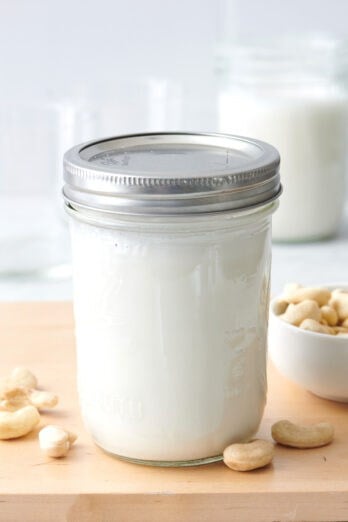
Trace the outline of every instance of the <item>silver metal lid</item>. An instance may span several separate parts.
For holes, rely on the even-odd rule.
[[[70,149],[64,156],[64,187],[63,192],[67,205],[77,210],[90,209],[114,213],[164,215],[191,214],[245,209],[268,203],[280,196],[281,190],[279,171],[280,158],[276,149],[267,143],[243,137],[221,134],[201,134],[173,132],[130,135],[89,142]]]

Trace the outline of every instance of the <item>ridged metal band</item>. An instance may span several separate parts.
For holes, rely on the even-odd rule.
[[[112,213],[167,215],[213,212],[245,209],[267,203],[278,197],[281,191],[279,168],[280,159],[277,151],[271,146],[260,141],[242,137],[216,134],[170,133],[153,133],[124,136],[91,142],[75,147],[67,152],[64,158],[64,178],[66,183],[63,192],[67,204],[79,211],[83,211],[83,208]],[[204,150],[221,147],[221,150],[233,151],[236,147],[257,148],[258,156],[241,165],[234,165],[226,171],[196,172],[187,172],[180,176],[169,168],[163,174],[149,171],[131,171],[126,173],[113,164],[113,158],[108,156],[108,147],[111,152],[135,146],[139,143],[145,150],[154,146],[171,144],[200,147]],[[102,162],[95,163],[96,151],[101,151]]]

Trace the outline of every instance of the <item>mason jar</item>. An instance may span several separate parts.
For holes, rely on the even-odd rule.
[[[300,242],[325,239],[336,234],[342,219],[346,194],[345,187],[347,172],[347,134],[348,112],[346,48],[342,42],[325,38],[295,38],[264,42],[260,46],[251,43],[221,47],[219,53],[220,86],[219,90],[218,115],[220,131],[252,136],[270,142],[276,146],[282,158],[282,183],[284,187],[284,194],[273,223],[273,238],[278,241],[289,242]]]
[[[73,259],[74,303],[77,350],[77,380],[82,414],[87,428],[98,445],[113,455],[136,462],[157,465],[184,465],[205,463],[220,459],[224,448],[232,442],[249,440],[257,431],[264,409],[266,394],[266,351],[271,253],[271,220],[281,189],[279,175],[279,155],[274,147],[259,141],[235,136],[179,133],[158,133],[123,136],[80,145],[66,152],[64,198],[70,219]]]

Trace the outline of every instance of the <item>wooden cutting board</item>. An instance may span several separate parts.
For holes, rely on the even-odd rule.
[[[222,463],[183,469],[163,469],[140,466],[119,461],[105,454],[95,446],[83,426],[79,414],[76,391],[72,308],[70,303],[0,303],[0,368],[4,375],[16,365],[26,365],[37,375],[43,388],[59,393],[60,403],[55,411],[42,417],[42,423],[60,423],[78,433],[79,439],[66,459],[50,460],[41,454],[38,446],[37,431],[21,439],[9,441],[0,441],[0,522],[47,522],[53,521],[76,522],[166,522],[177,521],[184,522],[348,521],[348,405],[327,401],[316,397],[289,383],[270,367],[269,374],[269,399],[259,436],[270,438],[270,427],[273,422],[282,418],[308,422],[327,420],[335,424],[336,436],[334,443],[326,447],[309,450],[295,450],[277,446],[273,466],[246,474],[229,470]]]

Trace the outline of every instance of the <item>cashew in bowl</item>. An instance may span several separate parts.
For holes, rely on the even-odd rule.
[[[337,336],[346,336],[348,333],[348,292],[341,289],[330,290],[322,287],[304,287],[294,283],[285,286],[282,297],[273,303],[273,313],[286,322],[305,330]]]
[[[296,448],[312,448],[324,446],[332,442],[334,435],[334,428],[330,423],[324,422],[307,426],[298,425],[286,420],[282,420],[275,423],[272,427],[272,438],[280,444]]]
[[[344,322],[348,317],[348,292],[340,289],[336,289],[332,292],[332,296],[330,300],[330,306],[334,308],[337,312],[339,320]]]
[[[322,333],[332,335],[336,334],[332,327],[322,324],[315,320],[308,318],[306,318],[301,322],[300,327],[302,329],[318,333]]]
[[[335,326],[334,328],[333,326],[334,333],[338,335],[339,334],[347,334],[348,332],[348,328],[341,326]]]
[[[288,307],[289,303],[283,299],[279,299],[275,301],[273,307],[273,311],[277,316],[281,315],[285,313]]]
[[[326,321],[327,325],[332,326],[333,326],[337,325],[338,321],[338,316],[336,310],[330,306],[326,305],[325,305],[320,308],[321,315],[321,322]]]
[[[348,329],[348,317],[342,322],[341,326]]]
[[[297,304],[305,300],[313,300],[317,302],[319,306],[326,305],[329,301],[331,297],[331,293],[328,289],[319,287],[303,287],[297,284],[289,284],[285,286],[283,294],[283,298],[289,303]]]
[[[29,405],[14,411],[0,411],[0,439],[4,440],[7,439],[17,438],[25,435],[32,431],[38,423],[40,419],[40,416],[35,406]]]
[[[48,456],[55,458],[65,457],[70,449],[72,444],[74,443],[77,437],[75,434],[66,430],[60,426],[54,425],[48,425],[42,429],[39,433],[39,442],[41,450]]]
[[[305,300],[297,304],[289,304],[284,314],[280,316],[283,320],[295,326],[299,326],[305,319],[309,318],[319,322],[321,315],[320,309],[318,303],[314,300]]]
[[[271,463],[274,455],[274,446],[271,442],[259,439],[246,443],[236,443],[229,446],[223,451],[223,459],[225,464],[230,468],[237,471],[249,471],[266,466]]]

